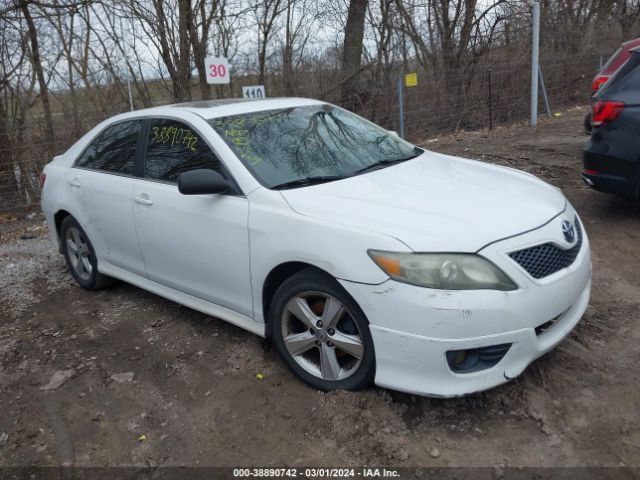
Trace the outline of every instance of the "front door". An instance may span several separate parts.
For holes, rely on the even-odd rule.
[[[246,316],[252,317],[252,300],[250,282],[248,223],[249,208],[247,199],[236,194],[187,196],[179,193],[176,182],[179,175],[186,171],[204,168],[213,169],[226,176],[219,160],[199,133],[186,124],[170,119],[153,119],[150,126],[145,159],[144,178],[138,181],[133,190],[134,216],[140,246],[144,259],[149,279],[172,288],[233,310]]]

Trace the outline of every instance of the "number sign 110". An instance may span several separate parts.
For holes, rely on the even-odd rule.
[[[261,99],[266,97],[265,89],[264,85],[258,85],[256,86],[243,86],[242,89],[243,98],[250,99]]]

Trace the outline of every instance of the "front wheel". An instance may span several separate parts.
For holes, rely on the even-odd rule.
[[[270,310],[273,343],[283,360],[295,374],[308,384],[323,391],[342,389],[353,390],[364,388],[372,383],[375,372],[375,356],[373,342],[366,317],[357,304],[332,277],[312,269],[305,269],[293,275],[282,284],[275,293]]]

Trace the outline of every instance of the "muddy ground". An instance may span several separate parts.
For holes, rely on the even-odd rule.
[[[373,464],[417,467],[461,465],[504,466],[640,465],[640,205],[589,190],[580,179],[580,151],[587,138],[581,131],[582,110],[577,109],[545,121],[535,130],[521,124],[492,131],[470,132],[423,141],[430,149],[525,169],[561,188],[582,216],[593,250],[594,279],[591,307],[573,333],[561,346],[532,365],[519,380],[487,392],[452,400],[422,398],[373,387],[367,391],[322,393],[305,386],[286,370],[268,341],[124,283],[100,292],[84,292],[70,280],[62,259],[48,242],[41,217],[0,224],[0,466],[13,465],[312,465],[335,466]],[[66,371],[66,380],[57,388],[43,391],[57,371]]]

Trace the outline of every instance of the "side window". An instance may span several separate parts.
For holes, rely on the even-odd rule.
[[[135,155],[138,138],[141,128],[141,120],[136,120],[118,123],[109,127],[97,136],[90,145],[82,154],[76,163],[78,167],[132,175],[134,171]]]
[[[147,145],[145,168],[145,177],[167,181],[175,182],[181,173],[196,169],[211,169],[223,173],[218,159],[198,133],[185,124],[174,120],[164,119],[154,119],[151,123]]]

